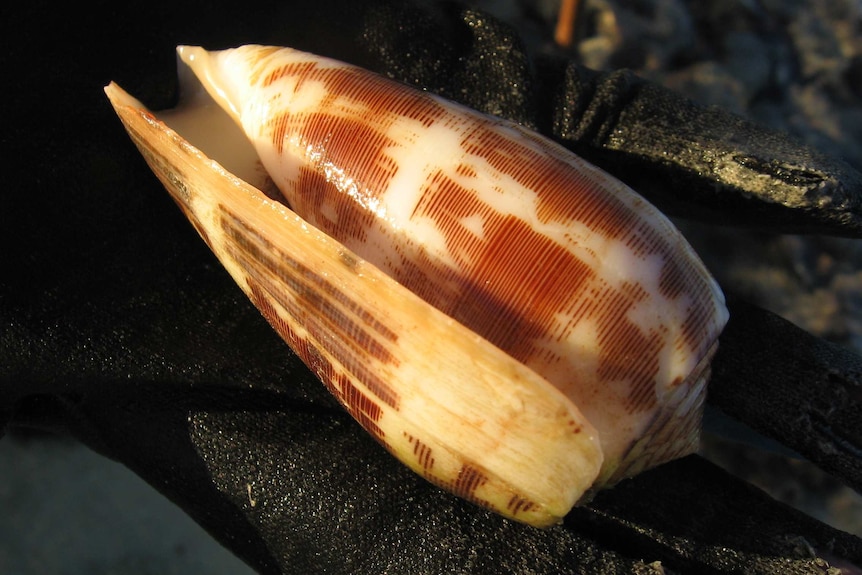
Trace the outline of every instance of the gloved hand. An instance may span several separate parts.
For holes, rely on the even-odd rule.
[[[513,31],[484,14],[453,4],[421,5],[393,0],[366,2],[329,0],[298,6],[246,3],[224,7],[149,5],[145,11],[117,8],[67,17],[24,4],[18,18],[5,18],[4,70],[29,90],[8,91],[2,146],[14,163],[0,202],[5,270],[0,282],[0,419],[3,426],[38,427],[70,433],[97,451],[128,466],[182,508],[226,546],[262,573],[446,573],[457,572],[614,573],[647,572],[654,561],[675,572],[821,573],[815,558],[798,552],[801,538],[819,555],[862,564],[862,542],[787,508],[695,455],[663,466],[600,494],[589,506],[575,509],[561,526],[543,531],[506,521],[442,492],[397,463],[355,424],[278,338],[218,264],[138,156],[101,92],[102,85],[114,79],[154,109],[169,107],[175,97],[174,45],[193,42],[214,48],[252,42],[286,45],[355,63],[537,128],[630,182],[666,210],[710,221],[856,237],[862,236],[862,184],[855,170],[718,111],[702,109],[627,72],[599,75],[550,56],[531,60]],[[780,318],[730,297],[731,322],[722,336],[708,402],[794,449],[856,488],[862,487],[860,358],[803,332]],[[739,167],[726,182],[706,173],[702,158],[710,153],[738,159]],[[37,32],[11,25],[40,16]],[[61,31],[87,25],[88,35],[71,38]],[[112,24],[96,28],[90,23],[108,14]]]

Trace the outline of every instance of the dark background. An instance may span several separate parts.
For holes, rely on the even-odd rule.
[[[60,7],[40,1],[0,8],[0,68],[5,75],[0,143],[6,161],[3,191],[0,193],[0,423],[15,415],[15,435],[5,439],[0,502],[45,504],[69,485],[69,499],[104,487],[56,463],[78,447],[21,430],[54,429],[62,437],[73,435],[97,452],[119,459],[261,570],[542,570],[540,562],[625,573],[659,559],[677,570],[698,564],[692,557],[732,549],[739,564],[724,556],[709,565],[750,565],[744,557],[757,556],[764,544],[776,566],[786,557],[804,563],[817,539],[790,540],[805,529],[752,529],[764,537],[741,545],[732,528],[701,528],[711,536],[689,538],[672,509],[673,494],[652,492],[704,467],[705,462],[671,466],[576,515],[566,535],[548,536],[490,518],[430,488],[381,454],[286,350],[232,283],[143,164],[108,105],[101,88],[113,79],[153,108],[167,107],[175,100],[174,53],[176,43],[202,43],[215,48],[244,42],[282,43],[378,68],[386,63],[406,80],[418,75],[433,89],[475,100],[469,103],[518,112],[535,105],[473,90],[459,91],[477,71],[458,58],[470,37],[456,28],[434,40],[439,47],[424,53],[422,41],[393,41],[410,35],[374,37],[376,22],[404,17],[405,28],[426,29],[447,20],[457,8],[413,12],[383,3],[379,9],[354,9],[353,3],[246,3],[228,6],[155,2],[136,6],[91,2],[86,7]],[[860,167],[858,2],[638,3],[635,8],[590,2],[580,43],[572,54],[597,68],[627,67],[706,102],[754,117]],[[861,253],[858,240],[776,235],[682,223],[723,285],[817,334],[858,351],[862,342]],[[2,537],[0,565],[40,572],[164,572],[167,567],[209,569],[195,543],[159,524],[152,528],[180,544],[151,542],[132,531],[134,541],[124,552],[123,537],[107,541],[108,553],[79,544],[90,519],[65,516],[66,503],[58,503],[57,514],[21,506],[8,513],[1,532],[25,533],[28,542],[52,540],[56,545],[18,548]],[[813,498],[812,514],[844,506],[843,528],[860,533],[856,500],[833,481],[790,463],[791,482],[777,485],[797,503]],[[515,3],[486,5],[521,30],[530,51],[548,51],[553,8]],[[42,469],[52,496],[18,495],[11,470]],[[112,504],[109,496],[87,504],[103,513],[101,524],[152,505],[134,500]],[[745,452],[723,456],[758,479],[779,462]],[[728,494],[727,484],[698,482],[704,493]],[[422,64],[433,56],[446,64],[437,75]],[[264,459],[247,448],[271,437]],[[242,498],[224,494],[247,494],[262,506],[249,512]],[[392,511],[416,504],[412,522]],[[284,485],[267,487],[267,478],[284,477]],[[366,51],[355,50],[358,29]]]

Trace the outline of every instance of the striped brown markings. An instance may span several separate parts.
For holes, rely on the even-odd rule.
[[[476,490],[487,483],[489,477],[477,468],[469,464],[463,464],[454,480],[444,481],[431,473],[435,462],[432,448],[411,434],[404,432],[404,436],[413,447],[413,454],[422,469],[422,474],[432,482],[462,498],[484,507],[491,508],[490,504],[476,495]],[[520,495],[514,494],[508,501],[507,508],[513,516],[531,511],[537,507],[536,503]]]
[[[540,351],[535,342],[545,336],[545,331],[562,313],[570,316],[570,323],[563,329],[570,330],[581,320],[597,321],[600,349],[598,377],[606,381],[629,380],[632,387],[626,409],[632,414],[655,406],[655,378],[659,370],[658,356],[663,340],[660,333],[645,334],[625,316],[629,309],[648,295],[641,286],[628,283],[620,293],[598,279],[591,267],[566,248],[533,229],[521,219],[500,213],[439,171],[430,180],[415,215],[433,219],[447,241],[447,246],[463,272],[456,273],[441,266],[431,283],[426,277],[427,269],[420,274],[405,265],[396,279],[430,303],[469,327],[524,364]],[[484,237],[480,238],[463,226],[462,220],[477,215],[485,222]],[[440,289],[441,285],[458,285],[454,290]],[[554,334],[559,339],[564,339],[566,332]],[[551,363],[559,358],[544,358]]]
[[[685,346],[700,356],[707,351],[704,347],[705,335],[710,326],[703,321],[712,314],[712,288],[701,279],[699,270],[693,267],[681,267],[674,255],[677,245],[668,243],[660,229],[642,220],[635,208],[629,206],[571,168],[554,153],[543,154],[529,146],[519,137],[510,138],[486,127],[479,127],[466,136],[463,144],[466,151],[488,161],[492,166],[535,192],[538,198],[538,216],[543,221],[577,221],[610,238],[623,239],[634,255],[645,258],[658,253],[664,260],[659,282],[660,295],[672,300],[687,294],[690,300],[688,313],[683,323],[680,336],[672,344],[678,348]],[[532,308],[540,311],[543,305],[550,304],[549,313],[570,313],[570,329],[582,319],[591,319],[599,329],[600,356],[599,377],[607,381],[625,379],[632,382],[626,409],[630,414],[652,409],[656,403],[655,380],[659,371],[658,354],[666,338],[668,326],[658,326],[655,332],[645,333],[626,317],[633,305],[647,297],[642,286],[629,282],[618,293],[598,278],[599,283],[573,281],[567,270],[559,269],[560,275],[569,277],[573,284],[558,292],[570,294],[571,300],[542,302]],[[527,359],[524,351],[507,346],[504,342],[494,341],[523,362]],[[548,144],[533,137],[526,139],[548,149]],[[562,305],[578,301],[573,309],[565,310]],[[513,236],[511,243],[524,240]],[[524,301],[535,301],[525,294]],[[527,277],[522,271],[517,277]]]
[[[432,448],[413,435],[403,432],[408,441],[413,447],[413,453],[418,463],[422,468],[423,473],[429,477],[435,463],[435,461]]]
[[[350,414],[380,443],[387,445],[384,432],[377,424],[382,415],[381,407],[356,387],[348,376],[342,372],[333,377],[333,384],[329,386],[331,392],[336,389],[340,392],[335,394],[347,408]]]
[[[456,260],[457,270],[438,265],[430,281],[410,266],[403,265],[396,279],[433,305],[478,333],[522,362],[537,352],[533,341],[542,337],[556,314],[561,313],[569,302],[559,294],[576,294],[588,285],[594,274],[587,264],[519,218],[502,214],[484,202],[471,190],[465,188],[440,170],[430,178],[413,216],[432,219],[446,240],[448,250]],[[478,215],[484,221],[484,237],[478,237],[462,221]]]
[[[464,464],[458,473],[456,478],[449,487],[452,492],[457,496],[481,505],[488,506],[483,500],[477,497],[475,493],[478,488],[486,484],[488,480],[487,476],[477,468],[469,464]]]
[[[598,378],[605,381],[626,380],[632,383],[626,410],[633,414],[655,406],[655,378],[659,370],[658,353],[665,342],[667,326],[646,334],[624,316],[645,293],[642,287],[632,283],[617,293],[583,261],[518,218],[502,215],[441,171],[431,176],[416,215],[433,219],[446,238],[449,250],[465,273],[455,271],[430,258],[420,249],[395,263],[396,280],[440,310],[467,325],[522,362],[549,352],[534,345],[557,316],[568,313],[571,322],[552,337],[560,341],[583,319],[596,322],[600,347]],[[399,114],[408,115],[426,126],[452,113],[424,94],[354,68],[330,68],[303,63],[287,65],[269,74],[268,83],[288,75],[297,82],[322,82],[328,92],[315,112],[296,115],[285,112],[273,120],[273,141],[280,147],[287,134],[295,134],[324,155],[317,166],[300,168],[299,180],[300,197],[288,198],[296,210],[351,247],[363,242],[377,215],[360,204],[387,189],[398,168],[385,149],[398,145],[385,134]],[[537,216],[544,222],[577,220],[605,237],[623,239],[634,254],[643,257],[658,253],[666,260],[660,279],[661,294],[672,299],[691,289],[695,292],[679,338],[671,344],[705,354],[701,340],[707,328],[702,322],[711,315],[711,290],[690,267],[682,268],[671,255],[676,247],[668,244],[661,231],[642,221],[637,211],[561,159],[547,142],[511,129],[509,134],[498,132],[493,124],[475,126],[461,141],[465,152],[486,160],[491,166],[537,193]],[[484,239],[462,225],[462,219],[477,215],[486,223]],[[357,108],[347,111],[339,107],[339,97]],[[360,201],[343,192],[351,184]],[[458,173],[470,175],[471,167],[462,164]],[[562,359],[552,355],[541,359],[551,364]],[[332,213],[335,221],[324,221]]]
[[[601,380],[610,381],[625,380],[629,382],[630,388],[625,397],[625,408],[628,413],[634,414],[654,408],[657,403],[656,380],[660,367],[659,362],[659,352],[664,344],[667,327],[663,325],[658,326],[658,330],[645,333],[627,317],[629,310],[639,301],[634,289],[625,289],[629,284],[624,284],[622,291],[608,290],[603,295],[602,306],[596,305],[594,311],[598,326],[598,336],[597,341],[599,352],[598,376]]]
[[[535,192],[538,198],[537,215],[544,222],[556,221],[560,222],[577,221],[608,238],[617,239],[627,236],[626,245],[638,256],[661,255],[665,263],[660,276],[659,286],[663,296],[672,300],[687,292],[691,297],[691,306],[683,327],[684,344],[700,355],[706,352],[704,335],[712,327],[704,324],[704,319],[711,316],[713,309],[711,288],[701,276],[700,271],[694,266],[681,267],[675,255],[680,246],[668,243],[663,228],[655,228],[642,220],[636,208],[646,202],[639,201],[631,208],[592,180],[571,168],[555,152],[543,153],[526,145],[518,137],[510,138],[486,127],[474,129],[462,143],[468,152],[486,160],[494,167]],[[550,150],[549,143],[527,134],[526,139],[546,150]]]
[[[251,300],[270,324],[285,340],[315,375],[323,382],[327,389],[346,409],[357,422],[382,444],[386,445],[385,434],[377,424],[382,414],[381,407],[355,387],[347,375],[339,371],[311,345],[306,338],[299,337],[281,317],[272,302],[272,295],[250,278]]]
[[[246,272],[252,301],[274,328],[360,424],[381,442],[385,443],[384,434],[377,424],[383,412],[378,400],[397,410],[399,402],[398,393],[367,367],[365,360],[369,353],[381,362],[397,364],[397,360],[388,349],[387,344],[397,341],[397,335],[367,312],[364,307],[324,278],[280,250],[255,230],[239,219],[224,206],[220,206],[221,226],[228,238],[227,250]],[[334,366],[284,319],[278,308],[282,309],[297,324],[302,326],[317,343],[326,347],[326,351],[336,358],[346,372]],[[358,380],[372,392],[373,398],[356,387],[351,378]],[[342,257],[345,266],[351,261]]]
[[[270,83],[289,75],[296,83],[297,90],[306,82],[323,83],[326,94],[313,112],[293,113],[288,108],[271,119],[269,126],[272,142],[281,155],[286,138],[298,136],[303,147],[308,146],[321,156],[312,165],[308,163],[300,168],[297,190],[288,200],[296,211],[344,242],[362,242],[375,217],[374,213],[362,205],[387,190],[399,167],[386,150],[401,145],[386,134],[394,122],[405,117],[417,121],[425,128],[446,115],[446,110],[428,95],[366,71],[349,67],[330,67],[302,63],[286,65],[272,72],[265,80]],[[335,216],[332,221],[323,221],[331,213]],[[350,109],[343,109],[344,101],[349,102]]]
[[[278,53],[281,49],[278,47],[266,47],[262,46],[252,53],[254,56],[248,64],[249,68],[252,72],[250,79],[251,84],[254,85],[261,81],[260,75],[268,68],[267,61],[271,55]]]
[[[507,503],[507,508],[512,515],[513,516],[517,517],[518,513],[527,512],[531,511],[537,506],[534,502],[519,495],[513,495]]]
[[[463,137],[462,146],[466,153],[485,160],[500,173],[510,177],[536,194],[538,200],[537,215],[542,223],[577,221],[606,237],[617,238],[628,232],[630,224],[638,218],[618,199],[607,193],[604,187],[589,179],[556,154],[543,153],[542,147],[547,147],[544,143],[532,138],[524,138],[522,132],[501,133],[491,125],[479,125]],[[539,150],[526,143],[540,144]]]
[[[652,467],[663,462],[669,461],[696,451],[699,443],[703,404],[706,394],[698,393],[697,388],[705,386],[710,376],[710,362],[716,348],[714,346],[697,367],[683,382],[670,388],[661,409],[655,413],[652,419],[644,429],[642,435],[634,441],[620,459],[619,466],[613,476],[617,478],[635,475],[648,466]],[[691,398],[696,398],[696,402],[691,402]],[[674,425],[668,425],[671,420]]]
[[[269,72],[261,83],[262,87],[267,87],[279,80],[286,77],[291,78],[297,78],[301,81],[310,71],[317,67],[317,63],[313,61],[302,61],[298,62],[294,62],[283,65]],[[255,75],[250,78],[251,85],[257,84],[259,79],[259,75]],[[261,62],[260,69],[264,69],[264,66]]]

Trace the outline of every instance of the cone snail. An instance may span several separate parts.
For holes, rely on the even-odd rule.
[[[197,47],[179,47],[184,98],[177,110],[154,115],[113,83],[105,89],[121,120],[151,166],[222,263],[271,324],[367,432],[410,468],[459,496],[514,519],[538,526],[552,525],[595,490],[696,449],[709,366],[727,316],[722,293],[692,249],[665,216],[622,183],[553,142],[514,123],[486,115],[345,63],[286,48],[244,46],[212,53]],[[230,140],[239,147],[229,152],[217,149]],[[196,123],[215,133],[191,134]]]

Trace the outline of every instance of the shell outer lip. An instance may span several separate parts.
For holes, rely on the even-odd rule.
[[[435,309],[247,183],[230,174],[166,126],[136,100],[111,83],[105,90],[128,132],[157,176],[232,276],[276,328],[367,430],[399,459],[431,481],[464,498],[513,519],[540,527],[556,524],[592,485],[603,459],[595,430],[563,394],[529,369]],[[344,295],[349,284],[354,301],[369,307],[364,315],[382,319],[398,335],[391,353],[399,357],[398,369],[371,358],[368,364],[394,380],[400,397],[396,405],[380,400],[379,392],[356,376],[355,357],[341,357],[339,348],[305,326],[289,324],[298,315],[284,308],[302,299],[293,288],[281,295],[278,274],[261,264],[272,263],[272,255],[290,252],[310,270],[329,265],[323,276]],[[243,260],[242,243],[257,235],[258,250],[270,254],[259,261]],[[430,374],[438,379],[439,388],[416,384]],[[231,223],[254,222],[246,230],[237,224],[229,234]],[[275,285],[264,285],[259,278],[275,279]]]

